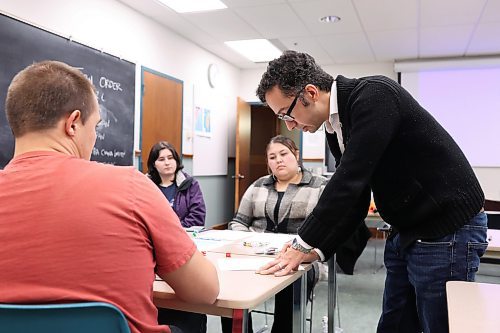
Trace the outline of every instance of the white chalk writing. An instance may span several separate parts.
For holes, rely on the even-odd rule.
[[[99,85],[101,88],[110,89],[117,91],[122,91],[121,85],[119,82],[115,82],[105,77],[101,77],[99,81]]]

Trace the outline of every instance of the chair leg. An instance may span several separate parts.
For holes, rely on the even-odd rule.
[[[268,312],[267,309],[267,299],[264,303],[264,311],[266,312],[265,317],[265,326],[266,330],[268,326],[268,319],[267,315],[268,317],[267,312]]]
[[[378,233],[381,232],[382,234],[382,240],[385,241],[386,241],[388,233],[390,233],[390,230],[388,225],[386,223],[383,227],[377,228],[376,241],[378,240]],[[373,274],[374,274],[378,273],[384,266],[383,259],[382,257],[382,264],[377,267],[377,261],[376,263],[377,253],[377,249],[378,247],[376,243],[375,246],[375,250],[374,269]]]
[[[377,247],[378,239],[378,228],[376,234],[375,232],[374,249],[374,258],[373,267],[374,273],[376,272],[377,262],[377,251],[378,245]]]
[[[312,294],[310,308],[310,316],[309,329],[309,333],[312,333],[313,317],[313,313],[314,295],[314,290],[313,288]]]

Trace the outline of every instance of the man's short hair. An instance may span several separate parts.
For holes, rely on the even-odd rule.
[[[15,137],[19,137],[27,133],[53,128],[62,117],[75,110],[81,110],[81,119],[84,124],[92,112],[93,103],[92,99],[96,100],[95,89],[91,82],[85,77],[81,71],[64,63],[56,61],[44,61],[30,65],[18,73],[12,81],[8,89],[5,107],[7,119]]]
[[[263,74],[259,85],[257,89],[256,94],[263,103],[267,102],[264,95],[276,85],[286,97],[293,97],[299,93],[308,84],[313,84],[323,91],[330,92],[333,81],[333,77],[327,73],[315,62],[314,58],[307,54],[289,50],[283,53],[280,57],[270,62],[265,73]]]

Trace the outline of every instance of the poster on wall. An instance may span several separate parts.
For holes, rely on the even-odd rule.
[[[200,106],[195,106],[194,110],[195,120],[195,131],[196,135],[206,137],[212,137],[211,120],[211,110]]]
[[[234,111],[229,107],[234,105],[230,98],[213,89],[207,89],[206,85],[198,84],[194,84],[194,95],[192,111],[193,113],[193,131],[194,135],[193,140],[193,176],[204,176],[227,175],[228,163],[227,151],[228,143],[228,110]]]

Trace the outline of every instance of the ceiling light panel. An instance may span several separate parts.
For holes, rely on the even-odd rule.
[[[240,54],[254,62],[266,62],[275,59],[281,55],[281,51],[266,39],[255,39],[251,40],[226,41],[225,44]]]
[[[228,8],[225,4],[219,0],[156,0],[169,7],[175,11],[179,13],[184,13],[197,12],[208,11]]]

